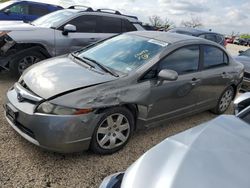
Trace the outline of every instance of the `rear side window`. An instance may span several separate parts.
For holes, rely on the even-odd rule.
[[[168,69],[176,71],[178,74],[182,74],[191,73],[197,71],[199,66],[199,46],[193,45],[195,46],[191,46],[183,47],[175,51],[162,60],[161,59],[160,66],[160,70],[164,69]]]
[[[10,11],[12,13],[24,15],[24,14],[28,14],[28,6],[26,4],[20,3],[18,3],[8,8]]]
[[[226,65],[230,62],[228,62],[228,57],[225,53],[225,52],[218,48],[213,46],[203,46],[204,52],[204,63],[203,67],[206,69],[215,67],[220,66]]]
[[[42,16],[48,14],[49,12],[47,8],[42,6],[30,5],[29,6],[29,14],[32,15]]]
[[[98,17],[96,16],[91,16],[83,15],[85,16],[81,16],[74,19],[70,21],[66,24],[64,24],[60,30],[63,30],[63,27],[68,24],[72,24],[72,25],[76,26],[77,30],[77,32],[88,33],[97,33],[98,31],[97,32],[97,27]]]
[[[122,32],[125,32],[136,31],[136,29],[134,25],[127,20],[122,20]]]
[[[101,29],[102,33],[122,33],[122,20],[118,18],[108,17],[101,17]]]

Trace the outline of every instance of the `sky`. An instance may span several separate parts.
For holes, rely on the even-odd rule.
[[[60,4],[66,7],[73,4],[79,4],[87,6],[91,6],[93,8],[110,8],[118,10],[124,14],[129,14],[137,16],[141,21],[145,22],[149,22],[149,16],[156,15],[160,16],[163,20],[168,19],[172,21],[176,26],[180,26],[181,22],[184,21],[189,20],[193,17],[197,17],[201,20],[203,24],[205,29],[211,29],[218,32],[225,34],[238,33],[250,33],[250,0],[119,0],[53,0],[35,0],[38,1],[47,2],[56,4]]]

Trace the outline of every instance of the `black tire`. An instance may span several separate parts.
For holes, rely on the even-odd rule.
[[[94,131],[91,142],[90,148],[94,153],[99,154],[111,154],[116,152],[121,149],[126,145],[129,140],[134,129],[134,117],[133,115],[127,108],[123,107],[115,107],[105,110],[103,113],[103,115],[97,125]],[[104,123],[103,122],[107,121],[106,119],[111,116],[117,116],[115,115],[119,114],[123,115],[128,122],[129,126],[129,129],[128,136],[125,142],[118,146],[114,148],[106,149],[108,148],[104,148],[98,143],[101,141],[98,141],[100,133],[98,135],[98,129],[99,131],[102,125],[103,127]],[[109,135],[109,139],[112,135],[114,133],[107,133],[103,138],[109,134],[111,134],[111,136]],[[115,122],[116,124],[117,122],[118,116]],[[115,143],[120,140],[115,139],[116,141]],[[109,140],[110,144],[112,143]]]
[[[232,86],[230,86],[226,88],[221,95],[219,99],[215,108],[211,110],[214,114],[218,114],[219,115],[224,113],[229,107],[234,97],[235,92]],[[228,103],[230,100],[230,103],[229,104],[224,106],[224,108],[221,108],[222,104],[222,101],[225,96],[227,93],[231,93],[230,96],[231,94],[231,99],[228,98]]]
[[[46,59],[46,58],[41,52],[33,50],[27,50],[19,52],[11,58],[9,65],[10,71],[12,75],[17,77],[21,76],[22,72],[21,72],[19,67],[21,62],[26,58],[30,59],[28,58],[35,57],[33,58],[37,60],[33,63],[36,63],[42,60]],[[33,64],[28,65],[30,66]],[[26,68],[28,68],[27,66]]]

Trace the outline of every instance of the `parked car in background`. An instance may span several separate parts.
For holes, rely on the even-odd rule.
[[[226,42],[226,43],[233,44],[234,40],[234,37],[227,37],[225,38]]]
[[[147,24],[143,24],[143,28],[146,30],[151,31],[157,31],[157,28],[153,26]]]
[[[224,187],[231,188],[239,187],[244,188],[248,188],[250,183],[249,175],[250,171],[250,159],[249,155],[250,149],[250,94],[247,95],[248,105],[246,109],[241,109],[240,113],[236,115],[222,115],[210,121],[168,138],[145,153],[124,172],[116,173],[105,178],[99,188],[135,188],[139,187],[148,188],[192,188],[196,187],[209,188],[220,188]],[[239,99],[242,103],[245,100]]]
[[[139,20],[133,16],[123,15],[117,11],[103,9],[99,9],[95,11],[91,8],[86,8],[85,10],[75,7],[71,7],[68,9],[60,10],[44,16],[30,23],[2,25],[0,24],[0,66],[3,69],[9,70],[15,75],[21,75],[27,67],[44,59],[68,53],[74,51],[103,39],[111,37],[120,33],[139,30],[144,30]]]
[[[218,43],[223,46],[226,46],[226,41],[224,36],[218,33],[213,32],[209,31],[206,31],[198,29],[190,28],[186,27],[183,27],[179,28],[175,28],[168,31],[170,32],[182,34],[189,35],[206,39]]]
[[[12,0],[4,3],[0,3],[0,20],[19,20],[27,22],[32,21],[40,17],[55,11],[63,9],[63,7],[55,5],[47,4],[38,2],[17,0]]]
[[[58,152],[74,152],[89,149],[100,154],[108,154],[113,153],[125,146],[134,130],[155,126],[172,119],[194,114],[206,110],[212,110],[215,114],[220,114],[226,111],[237,92],[243,76],[243,65],[234,61],[225,49],[218,44],[201,38],[165,32],[147,31],[139,31],[123,34],[103,41],[73,53],[44,61],[28,69],[8,92],[5,110],[7,120],[14,129],[27,140],[41,147]]]
[[[244,66],[244,78],[242,83],[241,90],[242,91],[247,92],[245,91],[250,91],[250,49],[249,49],[245,51],[239,51],[239,55],[235,57],[234,57],[236,61],[237,61],[243,64]]]
[[[233,43],[237,45],[239,45],[248,46],[249,44],[248,45],[248,40],[246,39],[241,38],[237,38],[233,40],[235,41]]]

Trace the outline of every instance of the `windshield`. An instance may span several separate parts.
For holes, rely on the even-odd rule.
[[[146,63],[161,51],[167,44],[167,43],[160,41],[132,35],[123,34],[108,40],[83,52],[79,53],[79,57],[92,59],[101,64],[107,67],[120,72],[127,73],[131,71],[136,69]]]
[[[32,25],[49,28],[54,27],[59,27],[57,26],[71,17],[71,16],[75,14],[75,12],[74,11],[66,10],[60,10],[46,15],[32,22]]]
[[[0,4],[0,10],[1,10],[7,7],[12,4],[14,3],[11,1],[7,1],[9,2],[1,3]]]

